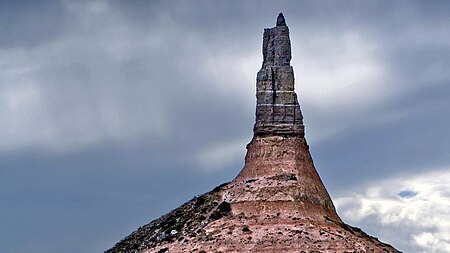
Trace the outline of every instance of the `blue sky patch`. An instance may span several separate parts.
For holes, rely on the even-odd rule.
[[[402,198],[411,198],[415,197],[418,193],[410,190],[405,190],[400,192],[399,191],[398,196],[400,196]]]

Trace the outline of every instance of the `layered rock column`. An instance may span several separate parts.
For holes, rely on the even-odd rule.
[[[264,29],[263,42],[263,62],[261,70],[257,73],[256,95],[257,99],[256,112],[256,121],[254,127],[254,137],[248,145],[244,168],[232,183],[233,187],[225,198],[229,202],[234,204],[236,210],[257,210],[261,206],[274,206],[273,209],[279,209],[285,212],[302,212],[307,216],[326,216],[335,220],[340,221],[331,199],[314,166],[304,134],[303,118],[297,97],[294,88],[294,75],[293,68],[290,64],[291,58],[291,45],[289,35],[289,31],[282,13],[280,13],[275,28]]]
[[[256,95],[257,99],[256,114],[256,122],[254,126],[254,133],[256,136],[279,135],[288,135],[303,136],[304,132],[303,118],[294,88],[294,74],[292,66],[290,66],[291,56],[291,45],[289,35],[289,29],[286,24],[283,14],[281,12],[277,19],[276,27],[264,30],[263,41],[263,62],[261,70],[257,73],[257,82]]]

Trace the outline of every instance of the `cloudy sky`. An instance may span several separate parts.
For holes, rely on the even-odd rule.
[[[262,62],[261,48],[263,28],[274,26],[277,14],[282,11],[290,28],[297,91],[305,119],[306,134],[316,166],[343,219],[405,252],[450,252],[450,14],[450,1],[112,1],[4,1],[0,1],[0,242],[2,252],[102,252],[140,226],[160,216],[193,197],[234,178],[243,166],[246,144],[251,140],[255,105],[255,79]]]

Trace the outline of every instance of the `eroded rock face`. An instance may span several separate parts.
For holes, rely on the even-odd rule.
[[[257,84],[256,95],[257,99],[256,112],[256,121],[254,127],[254,135],[259,136],[283,135],[298,136],[303,136],[304,132],[303,118],[296,94],[294,90],[294,74],[292,66],[290,66],[291,56],[291,45],[289,35],[289,29],[281,12],[277,19],[277,27],[264,30],[263,41],[263,62],[261,70],[257,73]]]
[[[253,140],[248,144],[244,168],[232,182],[222,185],[207,193],[193,199],[166,215],[138,229],[107,252],[195,252],[199,253],[214,252],[350,252],[400,252],[389,245],[369,236],[359,229],[344,224],[337,214],[334,205],[321,180],[314,166],[304,134],[302,116],[294,89],[294,78],[291,63],[289,32],[284,18],[281,13],[277,19],[277,26],[264,31],[263,53],[264,57],[263,65],[257,76],[257,97],[256,120]]]
[[[265,136],[263,137],[255,136],[251,142],[247,147],[247,153],[245,162],[245,166],[234,181],[230,185],[229,190],[224,197],[228,202],[238,204],[241,206],[250,206],[251,210],[259,209],[259,206],[266,207],[270,205],[279,205],[282,210],[286,213],[291,212],[296,213],[301,209],[311,213],[311,217],[315,215],[322,217],[327,216],[340,223],[340,219],[336,213],[334,206],[314,166],[306,141],[304,137],[292,136]],[[249,182],[252,182],[249,188]]]

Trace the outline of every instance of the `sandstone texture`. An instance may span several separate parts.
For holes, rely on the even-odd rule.
[[[289,33],[284,17],[281,13],[277,19],[277,27],[264,30],[263,45],[264,63],[257,77],[257,97],[256,120],[254,128],[254,137],[248,145],[244,168],[232,182],[224,184],[203,195],[194,198],[173,211],[150,223],[141,227],[106,252],[144,252],[148,253],[179,252],[215,253],[222,252],[349,252],[400,252],[389,245],[381,242],[377,238],[369,236],[359,229],[345,224],[336,213],[333,203],[314,166],[304,134],[303,118],[294,88],[293,70],[290,64],[291,57]]]
[[[270,135],[304,135],[303,118],[294,88],[294,74],[292,66],[290,66],[291,56],[291,46],[289,34],[289,29],[282,14],[277,17],[277,27],[264,30],[263,41],[263,62],[261,70],[257,73],[256,98],[257,96],[256,115],[256,120],[254,128],[254,134],[259,136]]]

